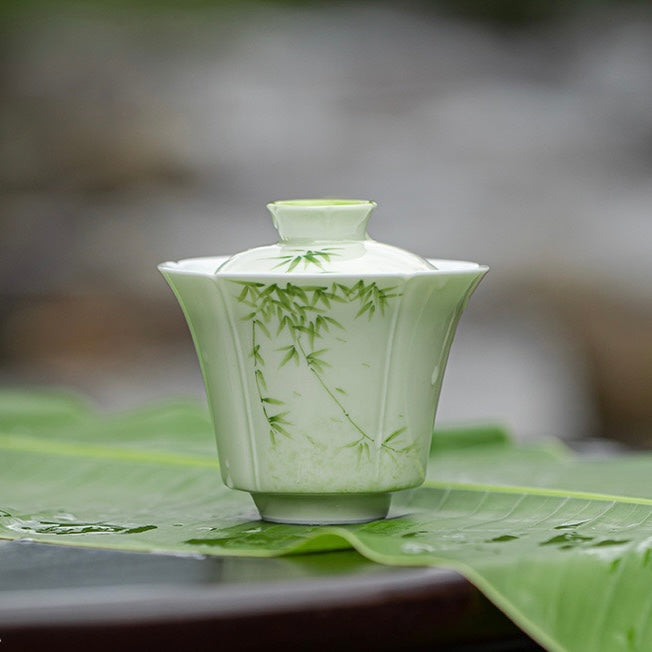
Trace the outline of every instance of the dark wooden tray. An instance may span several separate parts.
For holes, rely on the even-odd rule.
[[[522,633],[462,577],[455,572],[432,568],[400,568],[377,565],[350,551],[270,559],[232,558],[196,558],[75,548],[25,542],[0,542],[0,650],[70,649],[115,650],[216,650],[291,649],[332,650],[486,650],[525,651],[541,649]]]

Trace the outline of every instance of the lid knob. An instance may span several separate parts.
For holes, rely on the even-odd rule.
[[[271,202],[267,206],[273,217],[273,222],[283,242],[327,241],[350,241],[367,239],[366,227],[371,213],[376,206],[375,202],[366,200],[323,199],[301,199]]]

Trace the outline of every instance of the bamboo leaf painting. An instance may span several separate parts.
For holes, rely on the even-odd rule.
[[[412,450],[411,442],[397,448],[394,441],[408,430],[404,426],[381,438],[378,445],[374,437],[362,427],[345,403],[347,392],[345,388],[332,386],[326,374],[332,366],[328,359],[329,347],[318,344],[332,328],[346,332],[344,325],[326,312],[334,300],[354,307],[354,320],[366,314],[370,320],[378,308],[380,312],[379,318],[384,318],[385,308],[391,299],[400,296],[396,286],[381,288],[375,283],[361,280],[350,286],[339,283],[325,285],[301,286],[293,283],[264,285],[258,282],[232,281],[237,290],[236,301],[254,309],[245,313],[239,320],[250,323],[250,357],[253,361],[253,374],[262,412],[269,426],[270,441],[274,447],[278,442],[277,433],[293,438],[291,422],[285,423],[290,428],[279,430],[277,422],[272,421],[268,408],[270,401],[265,373],[266,361],[261,349],[260,333],[277,344],[274,351],[283,353],[277,365],[279,370],[290,363],[307,368],[319,384],[326,399],[336,406],[350,426],[358,461],[371,455],[371,445],[388,454],[407,453]],[[310,252],[307,259],[310,263],[319,252]]]
[[[308,249],[296,249],[288,248],[289,254],[271,257],[271,260],[276,260],[280,261],[271,269],[280,269],[286,272],[291,272],[303,262],[302,269],[309,269],[311,266],[316,268],[320,271],[326,271],[323,266],[323,262],[330,262],[331,256],[338,255],[339,248],[335,247],[326,247],[318,250]]]

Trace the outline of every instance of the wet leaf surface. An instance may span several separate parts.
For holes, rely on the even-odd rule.
[[[518,449],[494,428],[453,431],[436,438],[426,486],[397,496],[389,519],[353,526],[292,526],[261,522],[248,495],[224,488],[219,476],[210,424],[203,410],[192,403],[173,402],[103,419],[95,415],[82,400],[60,394],[13,393],[0,396],[0,537],[88,547],[228,556],[243,555],[265,557],[353,548],[375,562],[398,565],[435,565],[455,569],[466,576],[521,627],[550,650],[651,650],[652,642],[652,459],[648,454],[587,461],[573,457],[558,444]]]

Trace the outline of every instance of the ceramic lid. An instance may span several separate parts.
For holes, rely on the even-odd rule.
[[[285,273],[293,275],[313,275],[317,273],[364,274],[390,273],[405,274],[436,269],[431,263],[417,255],[396,247],[377,242],[368,237],[366,229],[371,212],[376,206],[376,202],[365,200],[319,199],[277,201],[267,205],[280,238],[279,243],[254,248],[232,256],[218,268],[217,272],[240,273]]]

